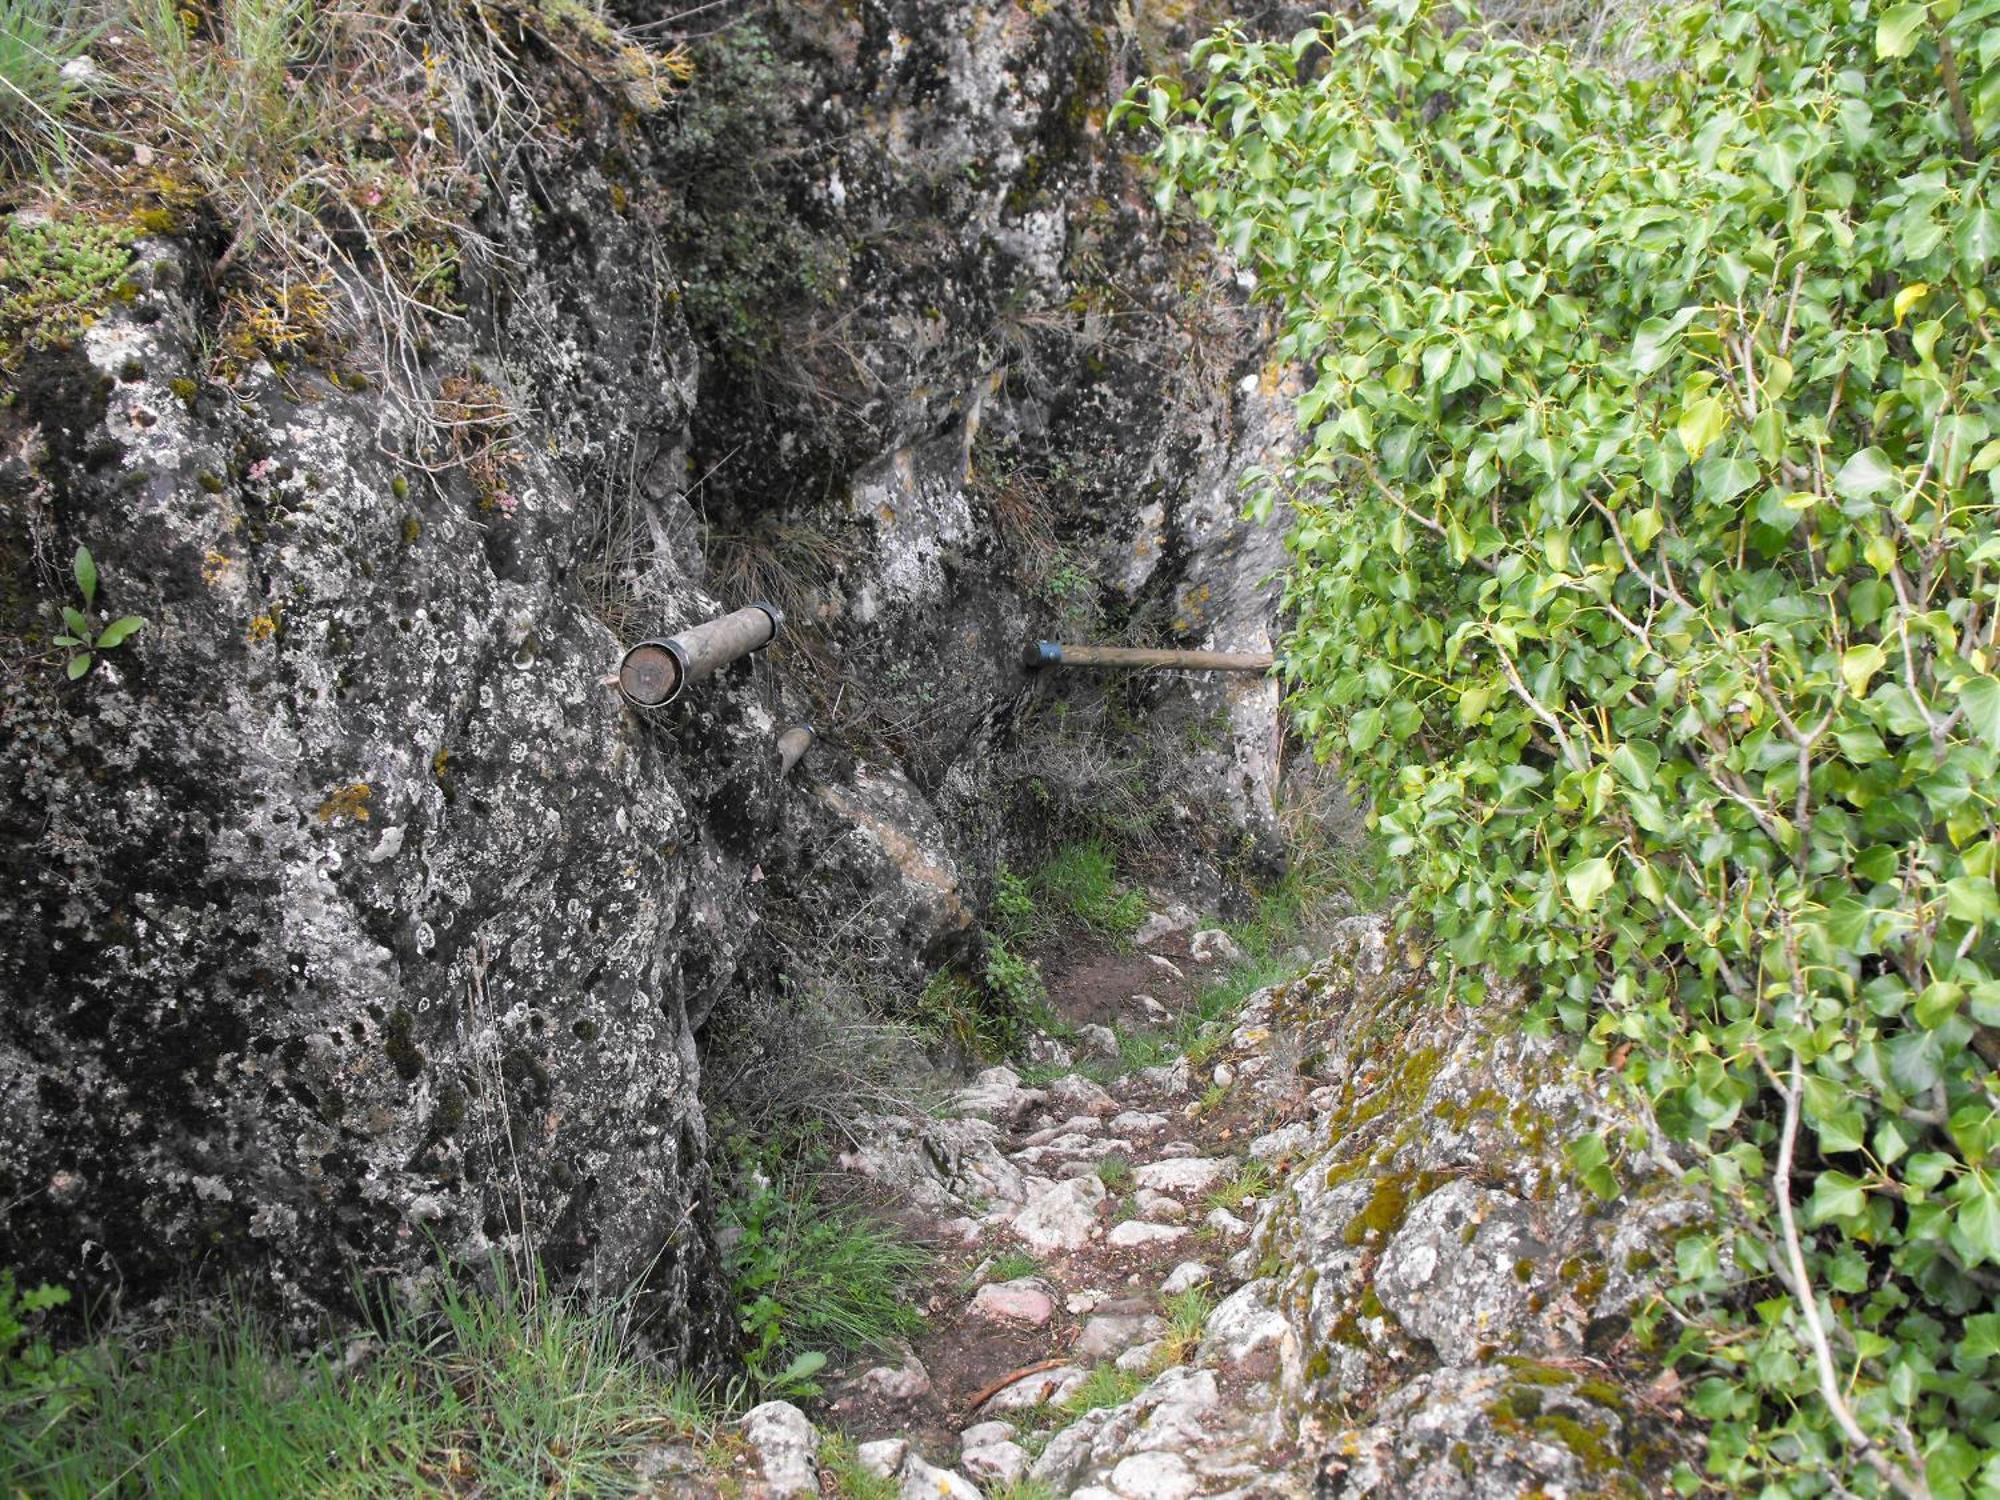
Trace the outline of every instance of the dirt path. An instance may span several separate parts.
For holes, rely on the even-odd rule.
[[[1019,1197],[966,1201],[966,1215],[929,1214],[929,1227],[942,1247],[923,1332],[902,1364],[849,1373],[830,1383],[827,1421],[861,1445],[863,1460],[882,1473],[903,1465],[894,1443],[991,1491],[1021,1477],[1055,1432],[1093,1407],[1111,1406],[1192,1355],[1208,1311],[1241,1280],[1252,1204],[1288,1164],[1244,1155],[1253,1107],[1226,1065],[1209,1062],[1235,1023],[1225,1014],[1197,1026],[1201,997],[1236,958],[1225,941],[1180,933],[1142,949],[1093,948],[1073,953],[1049,980],[1051,1007],[1074,1031],[1063,1039],[1037,1037],[1030,1054],[1047,1061],[1022,1069],[989,1069],[958,1095],[959,1129],[979,1152],[976,1168],[1006,1189],[1020,1176]],[[1257,1131],[1277,1126],[1268,1094],[1253,1106]],[[1245,1382],[1270,1373],[1248,1367]]]

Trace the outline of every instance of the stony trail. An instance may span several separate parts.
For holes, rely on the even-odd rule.
[[[989,1488],[1031,1477],[1062,1491],[1086,1458],[1087,1413],[1109,1409],[1195,1354],[1207,1313],[1247,1278],[1247,1219],[1262,1188],[1291,1165],[1284,1134],[1251,1141],[1235,1086],[1260,1070],[1182,1056],[1151,1067],[1125,1068],[1128,1055],[1158,1045],[1237,953],[1222,932],[1180,930],[1140,947],[1075,954],[1050,982],[1050,1007],[1076,1030],[1070,1041],[1036,1038],[1031,1068],[990,1067],[958,1093],[945,1132],[994,1192],[982,1211],[933,1218],[930,1226],[944,1246],[925,1331],[899,1365],[878,1365],[832,1387],[831,1419],[860,1444],[863,1464],[882,1475],[919,1476],[925,1493],[954,1493],[947,1470]],[[1226,1395],[1275,1373],[1275,1355],[1253,1339],[1219,1369],[1188,1370],[1187,1379],[1157,1385],[1145,1432],[1174,1451],[1138,1448],[1113,1476],[1115,1494],[1193,1494],[1202,1477],[1244,1478],[1236,1433],[1216,1422]],[[864,1150],[846,1164],[886,1177],[899,1169]],[[1205,1059],[1227,1045],[1222,1019],[1193,1050]],[[1253,1112],[1262,1119],[1273,1113],[1268,1097]]]
[[[1223,1010],[1210,986],[1231,960],[1222,935],[1176,930],[1128,952],[1092,954],[1053,973],[1051,1004],[1076,1027],[1069,1039],[1035,1038],[1026,1068],[992,1067],[968,1082],[939,1117],[874,1119],[841,1164],[904,1204],[942,1247],[923,1334],[889,1360],[829,1372],[820,1420],[864,1471],[902,1499],[1075,1495],[1085,1500],[1436,1495],[1474,1497],[1656,1493],[1665,1467],[1689,1451],[1673,1381],[1629,1335],[1634,1316],[1656,1293],[1657,1247],[1700,1211],[1625,1113],[1578,1072],[1561,1046],[1508,1025],[1508,995],[1475,1010],[1429,1000],[1429,959],[1369,917],[1340,922],[1322,961]],[[744,1422],[760,1495],[846,1494],[826,1440],[795,1407],[772,1401]],[[1616,1169],[1636,1190],[1614,1208],[1589,1191],[1565,1163],[1564,1144],[1591,1129],[1616,1142]]]
[[[1148,1388],[1106,1477],[1113,1495],[1179,1495],[1266,1479],[1265,1437],[1226,1418],[1253,1386],[1276,1375],[1276,1352],[1253,1316],[1232,1345],[1230,1295],[1249,1278],[1248,1219],[1264,1189],[1290,1168],[1297,1142],[1283,1131],[1250,1139],[1248,1125],[1287,1113],[1266,1091],[1248,1108],[1249,1086],[1264,1071],[1256,1059],[1224,1060],[1232,1018],[1215,1018],[1190,1051],[1149,1067],[1128,1066],[1192,1023],[1202,992],[1242,956],[1220,930],[1158,925],[1139,946],[1073,953],[1050,979],[1050,1008],[1073,1029],[1067,1041],[1037,1036],[1029,1068],[991,1067],[967,1083],[936,1130],[951,1153],[930,1202],[929,1228],[943,1247],[925,1329],[902,1360],[830,1382],[830,1420],[857,1442],[863,1467],[902,1480],[905,1493],[973,1495],[1030,1478],[1066,1494],[1089,1466],[1108,1412]],[[890,1159],[866,1147],[843,1164],[893,1183],[935,1152]],[[1208,1323],[1221,1331],[1208,1359],[1196,1361]],[[1259,1482],[1255,1493],[1290,1493]]]

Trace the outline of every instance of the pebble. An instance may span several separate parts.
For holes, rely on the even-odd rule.
[[[1198,1479],[1185,1459],[1174,1453],[1147,1452],[1133,1455],[1120,1461],[1109,1476],[1109,1487],[1114,1494],[1130,1500],[1187,1500],[1197,1492]]]
[[[1074,1354],[1094,1362],[1114,1357],[1137,1343],[1158,1339],[1166,1331],[1164,1321],[1150,1314],[1093,1315],[1085,1323],[1074,1344]]]
[[[1091,1237],[1097,1225],[1097,1209],[1108,1194],[1096,1175],[1080,1176],[1054,1186],[1033,1199],[1028,1206],[1012,1218],[1012,1233],[1038,1255],[1079,1250]]]
[[[1078,1028],[1077,1035],[1079,1041],[1088,1051],[1108,1060],[1117,1060],[1121,1054],[1117,1037],[1111,1029],[1099,1024],[1086,1024]]]
[[[1107,1128],[1122,1135],[1147,1134],[1165,1127],[1168,1118],[1165,1114],[1139,1111],[1124,1111],[1114,1116],[1108,1121]]]
[[[900,1469],[908,1450],[908,1441],[898,1438],[886,1438],[860,1444],[856,1451],[857,1463],[867,1472],[880,1478],[890,1478]]]
[[[1205,1192],[1234,1170],[1233,1159],[1225,1157],[1180,1156],[1172,1157],[1140,1166],[1134,1171],[1134,1181],[1139,1187],[1180,1194]]]
[[[769,1401],[754,1408],[744,1416],[742,1426],[747,1443],[756,1452],[768,1494],[775,1500],[786,1500],[792,1496],[817,1495],[816,1436],[810,1423],[798,1408],[784,1401]]]
[[[998,1322],[1015,1322],[1037,1327],[1045,1325],[1054,1314],[1054,1301],[1047,1284],[1036,1278],[1018,1278],[1012,1281],[982,1285],[973,1297],[970,1310],[976,1316]]]
[[[1155,1223],[1179,1223],[1186,1219],[1188,1210],[1178,1199],[1151,1189],[1142,1188],[1136,1193],[1134,1201],[1140,1217]]]
[[[1136,1220],[1127,1220],[1113,1227],[1106,1236],[1107,1244],[1117,1248],[1134,1248],[1148,1244],[1176,1241],[1190,1233],[1186,1228]]]
[[[1160,1289],[1162,1295],[1171,1297],[1210,1283],[1213,1279],[1211,1270],[1201,1262],[1189,1260],[1178,1264],[1162,1283]]]
[[[1080,1385],[1085,1377],[1085,1372],[1077,1367],[1064,1365],[1028,1376],[999,1391],[986,1403],[985,1410],[995,1412],[1027,1411],[1039,1405],[1059,1403]]]
[[[1233,964],[1244,962],[1245,956],[1242,949],[1227,932],[1219,928],[1209,928],[1195,932],[1189,942],[1189,955],[1195,962],[1205,964],[1217,961]]]
[[[1221,1233],[1232,1236],[1246,1233],[1250,1226],[1244,1221],[1225,1209],[1216,1208],[1207,1215],[1203,1223]]]
[[[1025,1449],[1009,1438],[962,1450],[960,1466],[971,1479],[983,1485],[1008,1486],[1017,1483],[1026,1472],[1031,1459]]]

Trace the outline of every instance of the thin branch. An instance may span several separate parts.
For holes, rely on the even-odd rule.
[[[1909,1500],[1930,1500],[1931,1493],[1924,1477],[1903,1471],[1860,1426],[1845,1398],[1819,1306],[1809,1278],[1792,1202],[1791,1175],[1800,1118],[1803,1067],[1794,1053],[1788,1084],[1782,1090],[1785,1106],[1783,1130],[1772,1183],[1780,1216],[1791,1289],[1808,1332],[1821,1396],[1849,1443],[1889,1486]]]

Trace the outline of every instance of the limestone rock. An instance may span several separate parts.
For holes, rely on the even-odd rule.
[[[1228,1157],[1172,1157],[1142,1165],[1134,1171],[1134,1180],[1139,1187],[1183,1195],[1204,1193],[1228,1176],[1234,1170],[1234,1162]]]
[[[793,1496],[814,1495],[819,1491],[815,1458],[817,1437],[811,1424],[795,1406],[782,1401],[771,1401],[751,1409],[741,1421],[745,1439],[756,1454],[767,1490],[773,1500],[789,1500]]]
[[[1008,1282],[987,1284],[979,1288],[972,1301],[970,1310],[973,1315],[998,1322],[1009,1322],[1038,1327],[1046,1324],[1053,1315],[1055,1305],[1048,1284],[1038,1278],[1021,1278]]]
[[[1094,1174],[1075,1178],[1047,1189],[1011,1220],[1012,1233],[1038,1255],[1079,1250],[1097,1229],[1098,1207],[1108,1195],[1101,1181]]]

